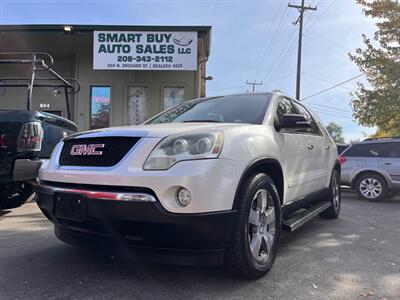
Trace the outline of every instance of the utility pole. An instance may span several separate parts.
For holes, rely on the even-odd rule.
[[[251,85],[252,85],[252,91],[254,94],[255,90],[255,87],[256,85],[261,86],[263,84],[261,80],[261,82],[256,82],[255,80],[252,82],[246,81],[246,84]]]
[[[312,6],[305,7],[304,5],[305,0],[302,0],[301,5],[301,6],[297,5],[293,5],[289,3],[288,6],[290,8],[295,8],[299,10],[300,15],[296,22],[294,22],[294,26],[295,25],[299,24],[299,29],[298,48],[297,69],[296,90],[296,99],[300,101],[300,95],[301,73],[301,68],[302,46],[303,24],[304,16],[304,12],[308,10],[312,10],[316,11],[318,7],[310,7]]]

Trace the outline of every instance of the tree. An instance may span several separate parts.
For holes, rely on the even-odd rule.
[[[396,135],[400,135],[400,5],[398,1],[388,0],[375,0],[373,1],[361,0],[356,1],[364,7],[363,12],[368,17],[376,18],[378,30],[375,34],[372,42],[365,34],[363,37],[365,49],[356,49],[356,54],[349,54],[351,60],[357,64],[359,68],[366,76],[369,86],[359,83],[357,91],[352,96],[352,105],[354,112],[354,116],[359,124],[366,126],[378,126],[379,130],[383,132],[389,132]]]
[[[344,144],[345,142],[343,135],[343,127],[334,122],[330,122],[326,127],[327,130],[330,135],[335,142],[335,143]]]

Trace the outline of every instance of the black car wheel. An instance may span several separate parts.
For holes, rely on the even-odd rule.
[[[340,182],[340,178],[339,174],[337,170],[334,170],[332,173],[331,178],[327,199],[331,204],[331,206],[320,214],[321,217],[330,219],[334,219],[338,217],[340,213],[341,207],[341,195]]]
[[[22,182],[18,183],[15,183],[10,186],[2,187],[0,193],[0,209],[10,209],[15,208],[20,206],[27,201],[32,194],[33,193],[33,189],[32,185]]]
[[[281,208],[279,196],[277,189],[271,177],[263,173],[258,173],[249,177],[241,187],[237,199],[237,206],[238,214],[230,247],[228,251],[228,262],[231,268],[240,276],[250,278],[257,278],[262,276],[267,273],[272,266],[276,257],[281,231]]]

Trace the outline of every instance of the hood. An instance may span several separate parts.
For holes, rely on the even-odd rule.
[[[227,128],[246,126],[250,124],[226,123],[164,123],[160,124],[153,124],[132,126],[114,127],[107,128],[83,132],[69,136],[67,139],[74,138],[87,138],[94,137],[117,136],[148,137],[157,138],[162,138],[172,134],[190,132],[190,131],[215,130],[220,130]]]

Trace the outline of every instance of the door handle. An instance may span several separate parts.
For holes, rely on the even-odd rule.
[[[325,148],[327,150],[331,149],[330,148],[330,146],[329,145],[325,145],[324,149]]]
[[[391,165],[393,163],[389,162],[386,162],[383,164],[387,165]]]
[[[310,151],[311,150],[315,147],[311,144],[308,144],[307,147]]]

